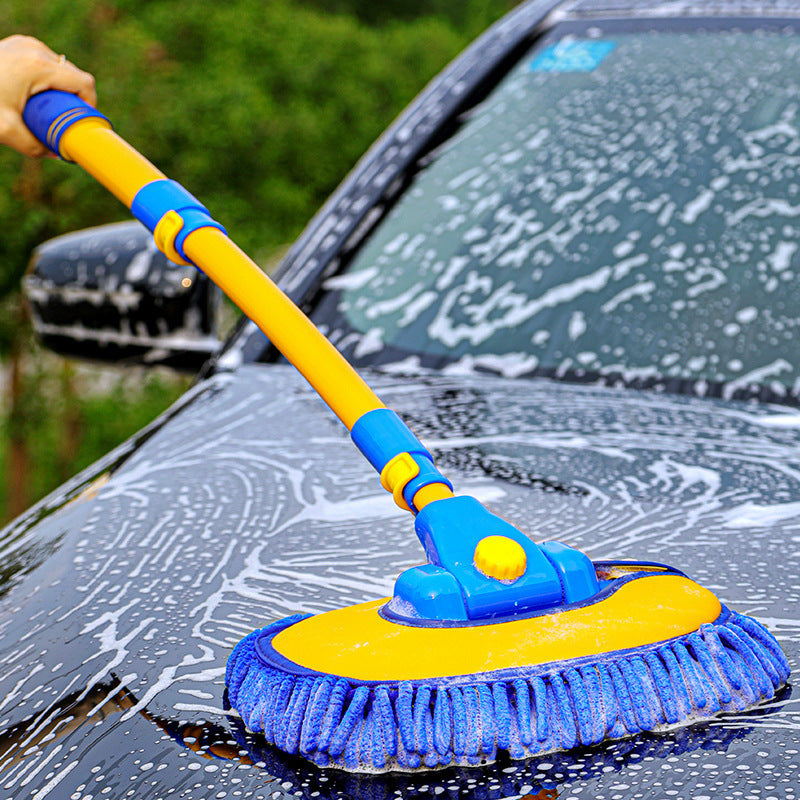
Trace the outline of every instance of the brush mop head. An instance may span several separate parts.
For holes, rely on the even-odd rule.
[[[773,697],[789,676],[789,666],[780,646],[763,626],[722,606],[714,595],[679,572],[665,565],[590,561],[583,555],[554,543],[539,546],[565,589],[564,601],[556,605],[490,611],[473,617],[456,603],[437,562],[410,570],[397,580],[395,597],[307,617],[289,617],[250,634],[236,646],[227,663],[228,699],[249,728],[286,753],[302,755],[317,764],[365,773],[488,763],[502,750],[516,759],[704,720],[724,712],[740,712]],[[417,532],[432,524],[430,510],[453,501],[438,501],[417,516]],[[433,619],[419,611],[436,607],[450,610]],[[477,500],[453,497],[472,514]],[[492,579],[501,593],[517,581]],[[445,600],[437,605],[437,590]]]

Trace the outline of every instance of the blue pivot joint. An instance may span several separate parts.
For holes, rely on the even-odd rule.
[[[32,96],[28,101],[23,111],[23,120],[31,132],[57,155],[64,158],[60,151],[60,141],[65,131],[78,121],[92,117],[104,120],[111,127],[106,117],[101,113],[74,94],[57,90],[48,90]]]
[[[187,236],[200,228],[211,227],[227,233],[224,227],[212,218],[207,208],[177,182],[165,178],[148,183],[139,190],[132,201],[131,208],[132,214],[153,233],[157,245],[174,263],[185,264],[191,263],[184,250],[184,244]]]
[[[588,599],[600,590],[594,566],[585,554],[556,542],[535,543],[508,522],[490,512],[476,498],[459,496],[435,501],[425,506],[416,517],[415,528],[428,558],[428,564],[406,570],[397,579],[393,598],[387,609],[387,615],[409,621],[475,620],[512,618],[520,613],[551,609]]]
[[[455,620],[496,619],[582,601],[596,594],[600,589],[594,566],[586,555],[557,542],[535,543],[511,524],[490,512],[477,500],[468,496],[450,497],[430,502],[420,510],[413,506],[414,495],[423,486],[438,482],[453,487],[434,465],[432,456],[396,413],[388,409],[376,409],[365,414],[352,426],[351,439],[381,476],[382,485],[393,492],[396,502],[416,514],[415,529],[427,556],[428,564],[406,570],[397,578],[394,596],[385,610],[387,616],[418,624]]]

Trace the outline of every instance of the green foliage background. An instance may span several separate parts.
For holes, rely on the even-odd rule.
[[[0,38],[15,32],[34,35],[96,76],[101,109],[111,118],[117,130],[165,172],[195,193],[247,251],[263,261],[291,241],[363,152],[422,87],[473,38],[516,3],[509,0],[194,0],[0,0]],[[34,162],[3,150],[0,163],[0,369],[13,365],[23,377],[13,403],[7,379],[0,414],[0,521],[30,503],[145,424],[181,392],[187,383],[159,375],[133,380],[121,372],[110,393],[85,395],[70,365],[42,357],[33,344],[23,317],[18,286],[33,246],[65,231],[128,218],[128,212],[78,168],[51,161]],[[28,476],[12,498],[9,488],[21,454]]]

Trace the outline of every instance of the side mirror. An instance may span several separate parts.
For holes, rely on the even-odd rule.
[[[196,372],[221,346],[218,336],[219,291],[204,274],[194,268],[175,265],[157,250],[150,234],[140,223],[134,221],[107,225],[58,237],[42,244],[35,250],[23,286],[29,305],[35,331],[46,346],[62,355],[105,362],[165,365],[185,372]]]

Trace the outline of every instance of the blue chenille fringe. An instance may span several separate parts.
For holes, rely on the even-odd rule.
[[[575,661],[490,675],[385,684],[362,684],[339,677],[315,674],[294,675],[264,663],[256,653],[256,641],[300,620],[296,616],[254,632],[239,643],[229,658],[226,674],[229,701],[249,729],[288,754],[299,754],[319,765],[369,772],[480,764],[494,760],[499,749],[518,759],[706,719],[722,712],[739,712],[771,698],[790,676],[785,654],[770,633],[753,619],[731,612],[723,622],[702,625],[697,632],[657,645]]]

